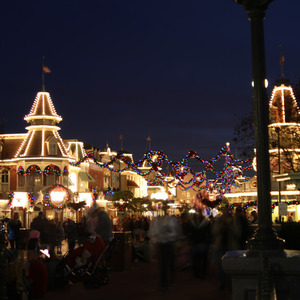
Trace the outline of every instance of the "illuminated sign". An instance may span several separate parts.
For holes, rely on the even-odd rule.
[[[14,197],[13,197],[11,206],[14,207],[23,207],[23,208],[27,206],[28,202],[28,194],[25,192],[14,192]]]
[[[93,202],[93,198],[92,193],[79,193],[79,201],[82,202],[80,201],[84,201],[86,202],[86,206],[91,206]]]
[[[52,189],[50,193],[50,201],[51,201],[53,205],[58,206],[64,203],[67,199],[68,194],[66,189],[62,187],[56,187]]]
[[[169,199],[168,198],[168,194],[165,192],[155,192],[157,193],[152,193],[150,197],[150,199],[165,200]]]

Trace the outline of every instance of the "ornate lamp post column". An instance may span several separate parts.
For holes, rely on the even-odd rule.
[[[251,24],[252,55],[253,89],[254,112],[255,132],[255,143],[257,159],[257,179],[258,185],[257,189],[258,201],[258,227],[253,238],[249,242],[249,249],[254,251],[267,250],[283,250],[283,241],[278,239],[276,233],[272,228],[271,201],[271,197],[270,193],[271,189],[270,172],[269,145],[268,129],[269,117],[269,111],[266,86],[265,48],[264,47],[264,27],[263,22],[268,5],[274,0],[235,0],[235,2],[242,5],[248,14]]]
[[[254,87],[253,96],[254,100],[255,134],[255,138],[257,161],[258,203],[258,228],[255,233],[253,238],[249,241],[249,250],[245,250],[231,251],[227,252],[223,258],[223,267],[226,273],[231,277],[232,287],[232,300],[249,299],[269,300],[277,299],[276,295],[286,295],[292,299],[299,299],[299,293],[297,284],[300,280],[300,251],[282,249],[284,244],[282,240],[278,238],[272,227],[271,208],[271,197],[270,193],[271,189],[268,133],[269,111],[265,80],[266,76],[265,65],[264,34],[263,21],[268,5],[274,0],[235,0],[236,3],[243,5],[249,17],[251,24],[252,50],[253,76]]]

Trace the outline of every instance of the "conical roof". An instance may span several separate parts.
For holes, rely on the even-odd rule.
[[[49,93],[47,92],[38,92],[29,114],[24,117],[24,119],[28,122],[32,122],[32,120],[43,119],[51,119],[57,123],[58,123],[62,120],[61,116],[57,115],[56,111]]]
[[[62,119],[56,112],[49,93],[47,92],[38,92],[29,114],[23,118],[31,125],[25,128],[29,131],[28,132],[17,152],[15,157],[40,157],[45,158],[45,157],[68,158],[70,157],[64,143],[59,134],[60,127],[56,126]]]
[[[300,117],[299,110],[296,99],[291,86],[286,84],[282,84],[279,86],[275,86],[273,90],[269,105],[270,113],[270,124],[277,123],[290,123],[299,122]]]

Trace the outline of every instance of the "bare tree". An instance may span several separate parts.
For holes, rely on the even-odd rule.
[[[254,128],[254,118],[253,111],[246,116],[240,119],[239,123],[235,125],[234,129],[234,133],[233,142],[235,143],[237,152],[236,154],[239,158],[244,160],[248,159],[252,160],[254,156],[255,141]]]
[[[291,173],[300,172],[300,123],[284,123],[280,124],[272,124],[269,126],[270,148],[270,167],[272,172],[285,173]]]

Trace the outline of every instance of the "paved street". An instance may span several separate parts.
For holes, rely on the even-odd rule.
[[[48,300],[71,299],[121,299],[182,299],[187,300],[191,299],[214,300],[220,299],[225,300],[231,299],[231,293],[227,290],[219,290],[217,269],[215,264],[211,265],[206,279],[202,280],[197,278],[193,278],[191,269],[187,268],[182,270],[177,270],[175,281],[174,285],[167,291],[161,292],[158,287],[158,268],[156,258],[151,262],[146,262],[136,261],[131,269],[124,271],[114,271],[110,272],[110,282],[106,285],[93,290],[85,288],[82,283],[78,283],[70,285],[63,289],[48,291],[44,299]]]

